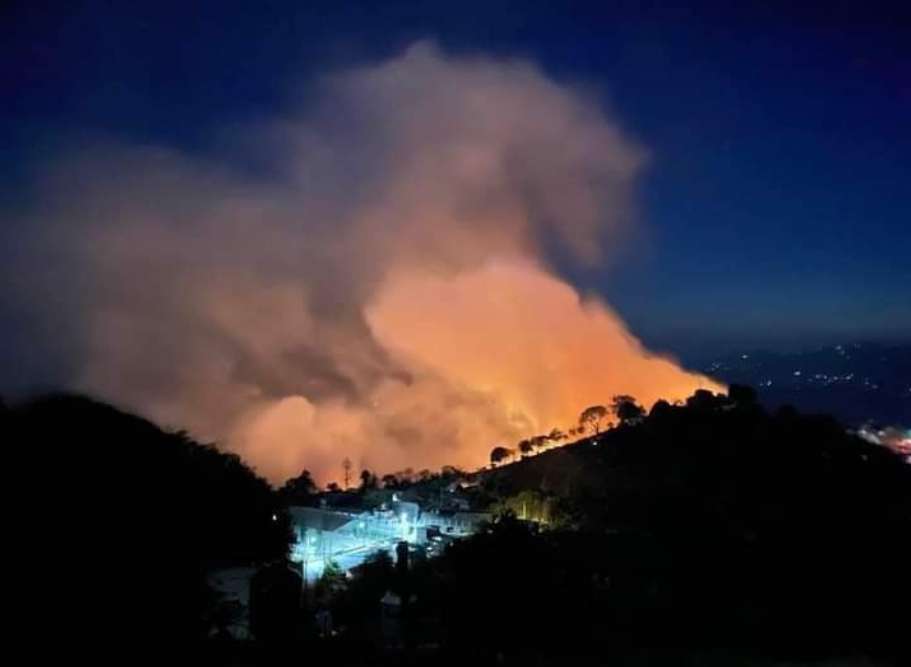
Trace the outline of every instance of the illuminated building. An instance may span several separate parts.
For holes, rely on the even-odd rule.
[[[395,500],[382,508],[373,511],[353,512],[311,507],[290,507],[289,512],[295,540],[291,553],[291,561],[299,563],[305,580],[311,582],[319,578],[328,563],[335,562],[346,572],[360,565],[370,554],[383,549],[395,557],[396,543],[404,542],[421,548],[429,544],[428,532],[449,538],[463,537],[474,532],[482,521],[490,519],[488,514],[465,512],[438,513],[422,511],[417,503]]]

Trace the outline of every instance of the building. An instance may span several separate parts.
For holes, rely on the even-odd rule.
[[[442,534],[452,538],[463,537],[475,532],[480,523],[490,518],[488,514],[465,512],[423,512],[418,504],[396,499],[379,509],[361,512],[311,507],[290,507],[289,512],[295,539],[290,560],[299,564],[305,582],[311,582],[319,578],[328,563],[334,562],[347,572],[358,566],[370,555],[378,550],[386,550],[394,559],[396,545],[401,541],[420,548],[429,544],[428,528],[431,534]]]
[[[348,512],[324,508],[302,507],[290,507],[289,512],[295,539],[291,555],[292,561],[300,563],[304,579],[310,583],[319,577],[329,562],[336,562],[344,571],[349,571],[363,562],[366,557],[378,550],[385,550],[394,555],[395,545],[402,540],[415,545],[424,542],[419,530],[420,510],[416,503],[392,503],[388,509],[359,512]]]

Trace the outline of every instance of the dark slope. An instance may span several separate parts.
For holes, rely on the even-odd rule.
[[[851,436],[832,418],[802,415],[788,408],[771,416],[755,403],[702,394],[680,407],[660,403],[641,424],[613,429],[607,433],[480,474],[482,488],[501,499],[531,492],[545,494],[558,509],[556,525],[547,534],[558,555],[588,569],[591,581],[611,581],[600,608],[593,602],[576,619],[585,639],[607,633],[702,642],[706,646],[740,642],[765,648],[805,646],[824,651],[899,651],[904,621],[900,610],[911,596],[906,567],[911,561],[911,467],[890,451]],[[497,561],[495,549],[488,565],[491,572],[509,572],[513,564]],[[520,613],[533,616],[540,611],[527,609]]]
[[[30,598],[34,612],[48,624],[50,632],[77,632],[84,637],[156,637],[162,640],[193,637],[202,632],[212,600],[204,579],[206,569],[223,564],[249,563],[281,556],[287,545],[283,522],[272,519],[277,505],[270,486],[234,456],[192,441],[185,433],[167,433],[148,421],[84,397],[58,394],[15,407],[4,414],[6,473],[26,481],[17,497],[25,507],[16,526],[21,528],[19,551],[25,558],[27,567],[43,566],[46,579]],[[53,613],[40,605],[58,605],[65,600],[64,613]],[[94,612],[82,615],[79,610],[90,605]]]

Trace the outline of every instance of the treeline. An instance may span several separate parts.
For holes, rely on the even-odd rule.
[[[318,485],[308,469],[302,470],[300,474],[285,481],[277,490],[278,495],[286,505],[313,505],[322,497],[328,497],[336,507],[342,507],[348,504],[361,505],[365,497],[378,490],[393,491],[413,491],[427,487],[431,487],[438,491],[439,487],[461,479],[469,478],[470,474],[454,466],[445,465],[438,471],[423,469],[416,472],[409,468],[380,476],[365,468],[359,472],[356,483],[343,488],[337,482],[329,482],[324,489]],[[384,498],[390,494],[381,494]]]
[[[621,394],[613,397],[608,405],[597,404],[585,408],[580,414],[576,425],[566,430],[555,427],[549,432],[520,440],[514,448],[499,445],[493,446],[489,458],[492,468],[506,461],[515,461],[517,454],[523,458],[540,451],[549,449],[562,442],[583,438],[590,434],[597,435],[604,429],[619,425],[629,425],[641,420],[645,414],[645,410],[631,395]]]

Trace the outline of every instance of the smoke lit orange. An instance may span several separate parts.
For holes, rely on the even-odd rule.
[[[447,57],[430,44],[419,44],[387,62],[332,73],[307,93],[308,108],[240,133],[238,153],[255,146],[252,163],[271,167],[255,177],[219,157],[190,155],[162,148],[112,146],[73,156],[51,172],[40,199],[45,205],[30,228],[42,230],[20,255],[38,267],[52,249],[56,262],[30,283],[27,298],[38,318],[46,315],[42,302],[67,304],[56,312],[68,325],[43,324],[69,338],[77,368],[69,383],[238,452],[275,483],[308,468],[323,482],[338,478],[343,458],[376,471],[484,463],[491,447],[573,424],[580,410],[624,392],[648,406],[658,398],[678,399],[713,383],[643,349],[607,304],[585,298],[547,267],[556,247],[585,263],[606,261],[603,240],[619,244],[634,220],[635,183],[646,155],[585,92],[553,81],[526,61]]]

